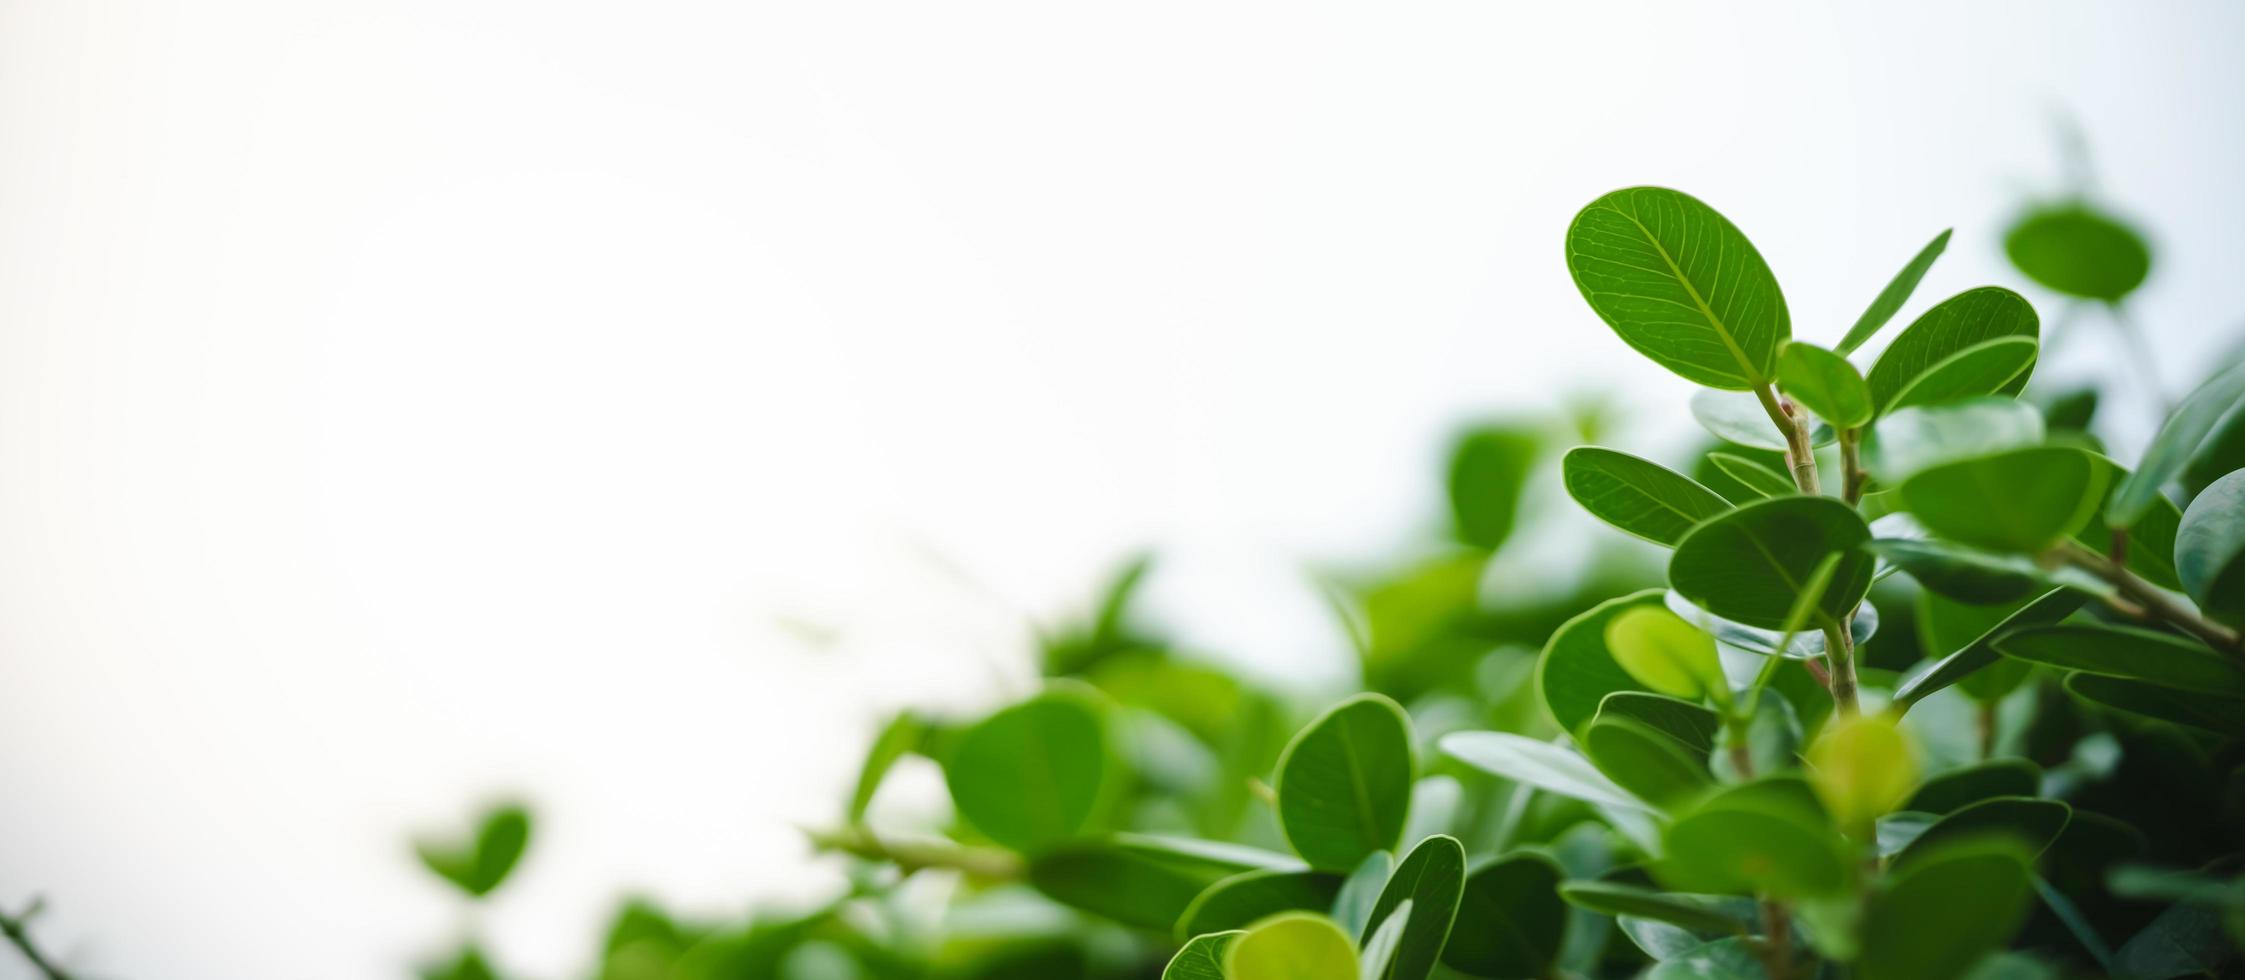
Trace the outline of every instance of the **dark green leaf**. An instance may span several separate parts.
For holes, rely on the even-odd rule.
[[[1932,540],[1881,539],[1870,542],[1866,549],[1909,574],[1925,591],[1962,604],[1977,606],[2006,606],[2061,584],[2094,595],[2112,594],[2111,587],[2090,575],[2065,567],[2046,570],[2028,556],[1992,553],[1947,542]]]
[[[1871,421],[1874,408],[1868,387],[1860,372],[1841,354],[1810,344],[1795,341],[1787,345],[1780,354],[1779,371],[1781,386],[1786,395],[1835,428],[1855,428]]]
[[[1195,898],[1217,881],[1248,870],[1300,868],[1287,857],[1249,848],[1135,834],[1120,834],[1111,838],[1071,843],[1032,859],[1028,875],[1032,885],[1058,902],[1165,936]]]
[[[1847,354],[1859,348],[1899,311],[1948,243],[1953,230],[1944,230],[1918,252],[1906,266],[1894,276],[1848,332],[1837,348],[1838,353]]]
[[[2031,304],[2010,290],[1990,286],[1967,290],[1931,308],[1895,338],[1865,375],[1875,403],[1884,411],[1895,406],[1896,398],[1921,376],[1961,350],[1993,339],[2016,336],[2036,338],[2039,324]],[[2001,394],[2015,394],[2023,386],[2023,376],[1995,390]]]
[[[2035,795],[2040,784],[2041,769],[2026,759],[1996,759],[1948,771],[1927,779],[1904,805],[1904,809],[1934,814],[1945,814],[1980,801],[2001,797]]]
[[[1277,768],[1278,811],[1288,842],[1312,867],[1344,873],[1354,869],[1370,852],[1395,849],[1407,816],[1415,765],[1410,722],[1400,707],[1382,695],[1363,694],[1337,704],[1303,729],[1285,749]]]
[[[1713,933],[1743,933],[1753,925],[1755,911],[1751,902],[1742,903],[1734,897],[1663,892],[1616,882],[1586,881],[1566,883],[1559,888],[1561,896],[1570,903],[1605,915],[1628,916],[1661,921],[1698,932]]]
[[[997,712],[963,733],[945,761],[946,780],[960,815],[989,839],[1016,850],[1036,851],[1089,831],[1106,803],[1118,775],[1111,753],[1103,703],[1085,688],[1058,685],[1030,699]]]
[[[1862,953],[1855,975],[1863,980],[1949,980],[1963,975],[1986,954],[2005,945],[2022,920],[2032,896],[2029,859],[2015,843],[2000,841],[1959,841],[1926,854],[1888,879],[1867,904],[1862,930]]]
[[[1887,410],[1923,405],[1947,404],[2010,390],[2030,373],[2039,352],[2039,343],[2033,337],[2012,336],[1996,338],[1960,349],[1924,370],[1895,394]]]
[[[2222,371],[2191,394],[2171,413],[2137,467],[2117,488],[2105,506],[2104,522],[2119,529],[2133,528],[2158,499],[2163,488],[2181,474],[2219,421],[2245,401],[2245,363]]]
[[[1830,554],[1842,556],[1818,609],[1835,623],[1854,609],[1869,587],[1874,559],[1860,547],[1869,540],[1869,530],[1855,510],[1832,498],[1795,496],[1751,503],[1701,524],[1679,543],[1669,565],[1669,579],[1678,592],[1711,613],[1752,627],[1783,629],[1794,599],[1820,563]]]
[[[2124,563],[2128,570],[2162,588],[2177,591],[2182,589],[2174,563],[2175,544],[2183,512],[2172,502],[2163,496],[2155,500],[2127,533]],[[2102,553],[2112,549],[2114,534],[2103,518],[2103,510],[2128,476],[2128,471],[2108,457],[2092,454],[2108,476],[2105,494],[2090,518],[2074,536],[2074,540],[2091,550]]]
[[[1232,942],[1246,933],[1240,930],[1192,937],[1173,957],[1162,973],[1161,980],[1226,980],[1223,969],[1225,954]]]
[[[1226,980],[1359,980],[1357,950],[1352,940],[1327,918],[1310,913],[1285,913],[1255,925],[1230,943],[1225,953],[1223,974]]]
[[[1916,604],[1917,622],[1922,649],[1934,653],[1962,650],[1998,627],[2027,604],[2025,600],[1990,606],[1959,603],[1930,591],[1921,591]],[[2032,670],[2031,666],[2021,661],[2001,657],[1961,679],[1958,688],[1974,701],[1984,705],[1995,703],[2025,680]]]
[[[1643,975],[1643,980],[1763,980],[1768,977],[1757,949],[1744,938],[1729,938],[1703,944],[1661,961]]]
[[[2189,976],[2221,976],[2224,969],[2238,960],[2241,951],[2235,937],[2224,932],[2221,911],[2201,905],[2181,904],[2168,909],[2124,943],[2114,959],[2117,971],[2132,980],[2166,980]]]
[[[2078,201],[2031,210],[2017,221],[2005,237],[2005,251],[2018,270],[2046,288],[2077,297],[2112,302],[2125,296],[2143,283],[2150,269],[2151,252],[2143,237],[2123,223]]]
[[[2072,534],[2090,518],[2106,486],[2107,472],[2091,454],[2075,448],[2042,446],[1945,463],[1916,473],[1898,487],[1903,503],[1925,528],[1951,540],[1991,550],[2038,553]]]
[[[1696,755],[1679,740],[1636,719],[1624,716],[1610,716],[1602,713],[1585,729],[1582,748],[1600,771],[1635,796],[1663,807],[1676,805],[1693,797],[1713,783],[1704,755]]]
[[[1873,477],[1886,486],[1896,486],[1922,470],[1949,462],[2043,444],[2046,431],[2041,417],[2031,405],[2010,399],[1989,398],[1938,406],[1918,406],[1894,412],[1878,420],[1864,448],[1864,464]]]
[[[1660,187],[1635,187],[1606,194],[1579,213],[1567,232],[1567,263],[1577,285],[1589,304],[1629,345],[1690,381],[1713,388],[1747,391],[1773,379],[1778,346],[1791,336],[1789,317],[1776,280],[1748,239],[1718,212],[1690,196]]]
[[[1599,447],[1579,447],[1568,452],[1562,462],[1562,476],[1568,493],[1588,512],[1616,528],[1654,543],[1671,546],[1697,523],[1731,509],[1728,501],[1687,477],[1638,457]]]
[[[1698,704],[1663,695],[1638,692],[1617,692],[1607,696],[1601,703],[1597,717],[1628,718],[1649,726],[1688,748],[1703,759],[1713,751],[1722,720],[1716,712]]]
[[[1994,664],[2000,657],[1994,645],[1995,640],[2013,630],[2029,626],[2054,623],[2071,614],[2087,601],[2087,596],[2073,590],[2058,588],[2029,603],[1960,649],[1912,673],[1895,691],[1894,701],[1906,708],[1927,696]]]
[[[1562,730],[1576,732],[1594,717],[1603,698],[1616,691],[1649,691],[1625,671],[1611,656],[1605,637],[1606,628],[1619,614],[1637,607],[1661,608],[1665,594],[1660,590],[1648,590],[1606,601],[1569,620],[1551,635],[1538,659],[1535,682],[1549,714]]]
[[[1399,862],[1375,906],[1363,939],[1368,939],[1397,908],[1408,901],[1412,913],[1384,980],[1424,980],[1431,973],[1447,940],[1463,894],[1465,875],[1465,854],[1462,845],[1454,838],[1438,835],[1420,842]]]
[[[2208,617],[2234,625],[2245,622],[2245,470],[2239,470],[2213,482],[2194,500],[2184,514],[2177,535],[2174,554],[2176,570],[2182,586]]]
[[[1709,454],[1710,461],[1719,469],[1759,496],[1765,498],[1793,495],[1799,492],[1791,477],[1764,466],[1750,459],[1730,453],[1715,452]]]
[[[1517,516],[1521,493],[1542,441],[1534,430],[1521,427],[1490,426],[1471,431],[1462,438],[1452,454],[1448,478],[1449,495],[1456,532],[1460,541],[1478,548],[1495,550],[1510,536]]]
[[[416,843],[416,852],[425,866],[472,897],[479,898],[489,894],[505,881],[526,850],[531,828],[531,817],[521,805],[506,804],[494,808],[482,816],[472,840],[461,842],[426,839]]]
[[[1556,891],[1565,874],[1554,860],[1535,852],[1518,852],[1484,863],[1467,877],[1452,934],[1440,957],[1444,964],[1460,972],[1479,977],[1542,977],[1550,974],[1563,945],[1567,929],[1567,907]]]
[[[2007,836],[2022,846],[2030,858],[2040,855],[2064,830],[2071,818],[2071,807],[2062,802],[2023,796],[2012,796],[1983,800],[1960,808],[1936,821],[1899,853],[1890,866],[1891,871],[1906,870],[1952,843],[1996,835]]]
[[[2222,419],[2200,445],[2180,478],[2185,498],[2194,498],[2219,477],[2245,467],[2245,408],[2233,410]]]
[[[1994,641],[1995,648],[2003,655],[2060,669],[2135,680],[2207,695],[2245,699],[2245,667],[2196,643],[2170,634],[2132,628],[2062,624],[2015,629]]]
[[[2225,736],[2245,737],[2245,713],[2238,700],[2230,697],[2209,695],[2126,679],[2083,673],[2067,675],[2064,683],[2067,690],[2079,697],[2118,711],[2154,720],[2169,722]]]
[[[1180,916],[1174,932],[1179,942],[1197,935],[1240,929],[1273,914],[1288,911],[1324,911],[1331,908],[1344,882],[1341,876],[1324,872],[1288,870],[1257,869],[1224,878],[1201,892]]]

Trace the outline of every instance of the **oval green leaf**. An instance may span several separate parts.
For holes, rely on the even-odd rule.
[[[1030,860],[1029,883],[1057,902],[1142,929],[1166,935],[1191,903],[1210,886],[1228,877],[1253,869],[1299,869],[1299,864],[1285,856],[1250,848],[1145,835],[1121,834],[1105,839],[1080,841],[1057,847]]]
[[[1674,589],[1708,612],[1746,625],[1768,629],[1783,629],[1794,600],[1826,557],[1841,555],[1819,607],[1821,613],[1836,623],[1853,610],[1869,588],[1874,562],[1862,546],[1870,539],[1868,528],[1854,509],[1832,498],[1796,496],[1754,502],[1703,523],[1679,543],[1668,567]]]
[[[992,841],[1017,850],[1034,852],[1085,833],[1105,805],[1117,776],[1102,703],[1093,694],[1071,687],[1055,687],[1028,700],[998,711],[961,734],[945,762],[946,780],[960,816]]]
[[[1843,355],[1814,345],[1795,341],[1786,346],[1780,356],[1779,367],[1780,386],[1786,395],[1835,428],[1853,428],[1871,422],[1874,408],[1869,387],[1858,369]]]
[[[472,839],[462,842],[425,839],[416,843],[415,848],[423,865],[473,898],[482,898],[498,888],[508,877],[526,851],[531,829],[531,817],[526,808],[512,803],[496,806],[481,816]]]
[[[1659,870],[1665,882],[1683,891],[1735,894],[1766,894],[1790,898],[1825,896],[1844,891],[1851,879],[1848,852],[1842,840],[1817,809],[1794,802],[1753,782],[1716,795],[1671,825],[1665,837],[1665,859]]]
[[[1392,913],[1408,903],[1411,912],[1393,958],[1381,980],[1424,980],[1432,971],[1450,935],[1463,892],[1465,876],[1465,851],[1456,839],[1439,834],[1420,842],[1399,862],[1376,904],[1362,939],[1369,939]]]
[[[1988,286],[1967,290],[1931,308],[1894,339],[1865,376],[1875,404],[1886,410],[1916,379],[1959,351],[1996,338],[2015,336],[2036,338],[2040,323],[2031,305],[2016,293],[2000,287]],[[2019,377],[1998,391],[2014,395],[2025,381]]]
[[[1286,913],[1257,924],[1231,942],[1223,955],[1225,980],[1359,980],[1356,944],[1329,919],[1312,913]]]
[[[2011,336],[1992,339],[1959,350],[1928,368],[1906,384],[1884,409],[1891,410],[1921,405],[1939,405],[1996,394],[2006,390],[2030,373],[2039,353],[2039,342],[2033,337]]]
[[[2058,838],[2070,821],[2073,809],[2065,802],[2024,796],[2014,796],[1983,800],[1963,807],[1942,817],[1922,832],[1893,858],[1889,870],[1900,871],[1956,842],[1999,835],[2009,838],[2021,845],[2030,858],[2038,856]]]
[[[1180,942],[1192,936],[1240,929],[1274,914],[1289,911],[1325,911],[1333,906],[1344,882],[1340,875],[1316,871],[1257,869],[1230,876],[1211,885],[1192,901],[1178,919],[1174,932]]]
[[[2006,235],[2004,245],[2007,256],[2022,273],[2047,288],[2076,297],[2110,302],[2119,300],[2137,288],[2147,277],[2151,262],[2150,248],[2142,236],[2130,227],[2077,201],[2034,210],[2021,217]]]
[[[1451,937],[1441,953],[1441,961],[1454,970],[1477,977],[1541,977],[1551,975],[1567,936],[1568,910],[1557,889],[1566,875],[1555,860],[1533,851],[1506,855],[1484,863],[1467,877]]]
[[[1713,637],[1664,607],[1642,606],[1621,611],[1606,624],[1605,639],[1610,656],[1637,682],[1657,692],[1694,701],[1714,691],[1729,694]]]
[[[1712,388],[1746,391],[1772,380],[1779,345],[1791,336],[1789,316],[1778,283],[1762,258],[1741,231],[1713,209],[1684,193],[1658,187],[1635,187],[1609,193],[1580,211],[1567,231],[1567,263],[1576,284],[1593,309],[1632,347],[1690,381]]]
[[[1920,250],[1905,267],[1895,275],[1847,333],[1836,349],[1841,354],[1851,353],[1865,343],[1899,311],[1948,244],[1953,229],[1946,229]]]
[[[2181,585],[2207,616],[2236,626],[2245,619],[2245,470],[2234,471],[2212,483],[2192,501],[2182,517],[2174,548],[2175,568]]]
[[[1439,743],[1443,751],[1481,771],[1563,796],[1596,804],[1639,810],[1646,809],[1646,804],[1627,793],[1582,757],[1566,748],[1508,732],[1462,732],[1445,735]]]
[[[1791,477],[1751,459],[1731,453],[1711,452],[1708,457],[1711,463],[1760,498],[1780,497],[1797,494],[1799,490]]]
[[[1741,910],[1733,897],[1665,892],[1611,881],[1582,881],[1562,884],[1558,891],[1568,903],[1604,915],[1651,919],[1701,933],[1745,933],[1754,923],[1754,909],[1750,903]]]
[[[1861,955],[1854,974],[1862,980],[1950,980],[1963,975],[1987,953],[2006,944],[2023,919],[2032,895],[2031,861],[2017,845],[2004,841],[1965,841],[1934,850],[1892,876],[1869,900],[1862,927]]]
[[[2080,449],[2057,446],[2039,446],[1949,462],[1918,472],[1897,488],[1903,505],[1928,529],[1950,540],[1998,551],[2037,553],[2068,537],[2089,520],[2104,492],[2107,472],[2092,455]]]
[[[1664,594],[1661,590],[1647,590],[1606,601],[1562,624],[1550,637],[1538,659],[1535,682],[1549,715],[1563,731],[1576,732],[1594,717],[1603,698],[1616,691],[1649,691],[1614,660],[1606,643],[1606,626],[1623,612],[1640,607],[1661,608]]]
[[[1410,723],[1402,708],[1382,695],[1362,694],[1334,706],[1303,729],[1285,749],[1278,763],[1276,788],[1281,826],[1292,848],[1314,868],[1345,873],[1355,868],[1370,852],[1395,849],[1407,818],[1415,764]]]
[[[1585,729],[1582,748],[1598,769],[1616,783],[1637,797],[1662,807],[1671,807],[1695,797],[1713,783],[1704,755],[1695,755],[1683,742],[1634,718],[1601,714]]]
[[[1617,692],[1608,696],[1600,705],[1599,716],[1628,718],[1644,724],[1681,744],[1703,761],[1713,752],[1723,720],[1718,713],[1701,705],[1662,695],[1636,692]]]
[[[1945,814],[1984,800],[2013,796],[2033,796],[2039,789],[2042,773],[2038,766],[2026,759],[2007,758],[1992,760],[1947,771],[1927,779],[1903,806],[1903,810],[1934,814]]]
[[[1172,958],[1161,975],[1161,980],[1226,980],[1223,967],[1225,955],[1230,945],[1239,937],[1245,935],[1243,930],[1196,936],[1184,944]]]
[[[1669,547],[1700,522],[1730,509],[1731,505],[1718,494],[1683,475],[1639,457],[1600,447],[1579,447],[1569,451],[1562,460],[1562,478],[1569,495],[1594,516],[1621,531]]]

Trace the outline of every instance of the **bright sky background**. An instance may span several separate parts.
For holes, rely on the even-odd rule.
[[[450,940],[457,907],[408,861],[405,834],[456,820],[488,793],[525,793],[546,818],[533,857],[485,921],[509,961],[546,978],[588,963],[598,919],[627,887],[714,912],[817,888],[789,822],[828,819],[878,707],[911,701],[982,704],[1023,683],[1029,622],[1067,612],[1131,549],[1162,549],[1159,607],[1193,642],[1314,684],[1337,679],[1342,650],[1301,569],[1378,559],[1432,519],[1438,446],[1462,420],[1605,390],[1649,415],[1628,444],[1676,427],[1687,386],[1634,357],[1586,310],[1565,274],[1559,240],[1574,210],[1614,186],[1659,182],[1695,192],[1741,224],[1778,271],[1801,335],[1833,341],[1903,259],[1949,224],[1958,238],[1915,303],[2009,275],[1994,241],[2018,201],[2058,185],[2055,119],[2081,120],[2110,200],[2155,229],[2162,256],[2139,315],[2164,340],[2170,384],[2195,379],[2245,317],[2245,6],[2211,3],[1590,4],[751,4],[708,2],[0,0],[0,905],[48,895],[47,939],[85,970],[130,980],[392,977]],[[2087,335],[2048,371],[2109,369],[2112,348]]]

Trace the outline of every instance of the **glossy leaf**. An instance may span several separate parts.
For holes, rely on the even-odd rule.
[[[1117,779],[1103,707],[1094,694],[1064,685],[997,712],[962,733],[945,762],[946,779],[960,816],[993,841],[1018,850],[1035,851],[1083,834],[1093,826]]]
[[[1255,869],[1219,880],[1200,893],[1180,915],[1174,932],[1179,941],[1198,935],[1240,929],[1276,913],[1290,911],[1314,911],[1322,913],[1332,907],[1344,882],[1341,876],[1325,872],[1292,870]]]
[[[1683,742],[1632,717],[1600,715],[1585,730],[1582,748],[1599,770],[1634,796],[1663,807],[1676,805],[1693,797],[1713,783],[1704,755],[1695,755]]]
[[[1441,961],[1450,968],[1478,978],[1539,977],[1550,975],[1565,942],[1568,925],[1567,906],[1557,892],[1566,872],[1551,858],[1532,852],[1517,852],[1485,862],[1467,876],[1451,936],[1441,954]]]
[[[1449,937],[1462,898],[1465,879],[1465,851],[1455,838],[1439,835],[1419,842],[1397,865],[1373,910],[1366,939],[1391,915],[1408,902],[1410,917],[1384,980],[1424,980],[1431,973]]]
[[[2044,446],[1949,462],[1918,472],[1898,487],[1903,503],[1926,528],[1950,540],[1999,551],[2037,553],[2070,536],[2090,518],[2104,490],[2107,473],[2090,454],[2074,448]]]
[[[1791,477],[1745,457],[1728,453],[1716,452],[1708,454],[1710,461],[1719,469],[1762,498],[1788,496],[1799,492]]]
[[[532,825],[530,814],[520,805],[506,804],[494,808],[481,817],[471,839],[459,842],[425,839],[416,844],[416,851],[424,866],[471,897],[480,898],[489,894],[505,881],[526,850]]]
[[[1857,368],[1841,354],[1810,344],[1795,341],[1787,345],[1780,355],[1779,376],[1781,387],[1787,396],[1835,428],[1853,428],[1871,422],[1874,408],[1869,387]]]
[[[1722,724],[1720,715],[1700,704],[1662,695],[1633,692],[1617,692],[1608,696],[1601,704],[1598,717],[1628,718],[1643,724],[1683,745],[1699,758],[1704,759],[1713,751]]]
[[[1980,457],[2043,444],[2046,430],[2041,415],[2030,405],[2010,399],[1988,398],[1937,406],[1918,406],[1894,412],[1878,420],[1864,448],[1864,464],[1873,477],[1886,486],[1897,486],[1916,473],[1949,462]]]
[[[2020,271],[2044,287],[2079,298],[2113,302],[2134,291],[2146,279],[2152,262],[2149,246],[2138,232],[2113,218],[2076,201],[2032,210],[2018,220],[2004,238],[2005,253]]]
[[[1964,841],[1932,851],[1890,877],[1870,899],[1863,918],[1861,952],[1854,974],[1862,980],[1951,980],[1964,975],[1984,955],[2003,946],[2022,921],[2032,896],[2029,858],[2016,845],[2001,841]]]
[[[1137,834],[1119,834],[1108,838],[1073,842],[1038,855],[1029,865],[1029,883],[1057,902],[1151,932],[1167,934],[1189,905],[1208,887],[1225,878],[1255,869],[1299,869],[1299,864],[1285,856],[1250,848]]]
[[[1708,387],[1745,391],[1773,379],[1778,348],[1790,335],[1790,320],[1776,280],[1748,239],[1721,214],[1690,196],[1665,188],[1637,187],[1611,192],[1579,212],[1567,232],[1567,262],[1576,284],[1593,309],[1632,347],[1687,379]]]
[[[1288,842],[1312,867],[1345,873],[1355,868],[1370,852],[1395,849],[1407,817],[1415,764],[1409,719],[1393,701],[1376,694],[1362,694],[1338,704],[1305,727],[1286,748],[1277,767],[1278,811]]]
[[[1794,598],[1827,555],[1842,556],[1820,606],[1822,614],[1836,622],[1853,610],[1869,587],[1874,560],[1860,547],[1869,540],[1869,530],[1855,510],[1832,498],[1801,496],[1771,499],[1747,505],[1698,526],[1679,543],[1669,565],[1669,578],[1676,590],[1697,605],[1718,616],[1758,628],[1783,628]]]
[[[1659,465],[1622,452],[1596,447],[1579,447],[1566,453],[1562,465],[1562,478],[1569,495],[1595,517],[1623,531],[1655,543],[1671,546],[1697,523],[1731,509],[1728,501],[1691,479]]]
[[[1659,590],[1647,590],[1606,601],[1572,618],[1552,633],[1538,659],[1534,681],[1548,713],[1562,730],[1576,732],[1594,717],[1603,698],[1616,691],[1649,691],[1613,659],[1606,641],[1605,628],[1622,613],[1637,608],[1660,608],[1665,594]]]
[[[1921,376],[1961,350],[1999,337],[2037,337],[2039,321],[2031,305],[2016,293],[1993,286],[1967,290],[1931,308],[1897,336],[1874,363],[1866,378],[1874,402],[1883,411],[1895,406],[1896,398]],[[1996,389],[2008,395],[2023,387],[2023,377]]]
[[[2175,565],[2180,583],[2206,616],[2235,626],[2245,619],[2245,470],[2239,470],[2215,481],[2194,499],[2183,515],[2175,543]]]
[[[1646,804],[1627,793],[1581,756],[1560,746],[1507,732],[1463,732],[1446,735],[1439,741],[1443,751],[1476,769],[1560,795],[1597,804],[1644,810]]]
[[[1395,908],[1362,942],[1359,963],[1359,980],[1381,980],[1388,975],[1392,968],[1406,934],[1413,909],[1412,901],[1406,900]]]
[[[1850,353],[1864,344],[1899,311],[1948,244],[1953,229],[1945,229],[1924,247],[1894,276],[1850,329],[1837,347],[1839,354]]]
[[[1226,980],[1223,970],[1224,957],[1231,943],[1245,934],[1243,930],[1194,936],[1183,945],[1166,966],[1160,980]]]
[[[2187,397],[2168,417],[2135,470],[2119,484],[2105,506],[2104,519],[2107,524],[2118,529],[2131,529],[2153,506],[2165,486],[2179,476],[2223,417],[2245,403],[2245,363],[2219,373]]]
[[[1889,870],[1900,871],[1955,842],[1999,835],[2007,837],[2021,845],[2030,858],[2037,856],[2057,840],[2071,819],[2072,809],[2065,802],[2022,796],[2010,796],[1978,801],[1951,812],[1930,825],[1894,858]]]
[[[1308,913],[1286,913],[1258,923],[1233,940],[1225,951],[1223,974],[1226,980],[1359,980],[1356,944],[1326,917]]]
[[[2032,336],[1999,337],[1960,349],[1926,369],[1902,387],[1884,408],[1890,410],[1915,406],[1947,404],[2010,390],[2030,373],[2039,353],[2039,344]]]
[[[2063,624],[2015,629],[1993,642],[2002,655],[2056,668],[2127,679],[2209,695],[2245,699],[2245,667],[2192,641],[2170,634],[2135,628]]]
[[[2077,696],[2112,709],[2151,720],[2168,722],[2228,737],[2245,737],[2245,712],[2236,698],[2205,694],[2129,679],[2082,673],[2067,675],[2064,683],[2067,690]]]
[[[2072,590],[2060,589],[2047,593],[2024,606],[1962,648],[1911,673],[1895,691],[1894,701],[1905,708],[1937,691],[1954,684],[1994,664],[2000,657],[1993,643],[1996,639],[2015,629],[2058,622],[2085,604],[2088,596]]]

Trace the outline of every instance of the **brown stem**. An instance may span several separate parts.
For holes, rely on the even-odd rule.
[[[2166,623],[2240,659],[2245,659],[2245,648],[2237,631],[2209,620],[2169,599],[2165,593],[2127,571],[2125,567],[2077,543],[2069,541],[2058,546],[2054,555],[2060,560],[2086,570],[2112,585],[2129,603],[2107,603],[2146,619]]]
[[[1025,872],[1020,859],[1010,852],[991,848],[971,847],[939,839],[878,837],[869,829],[860,826],[824,831],[806,831],[815,849],[892,863],[906,873],[931,868],[958,870],[972,877],[989,880],[1007,880],[1019,878]]]

